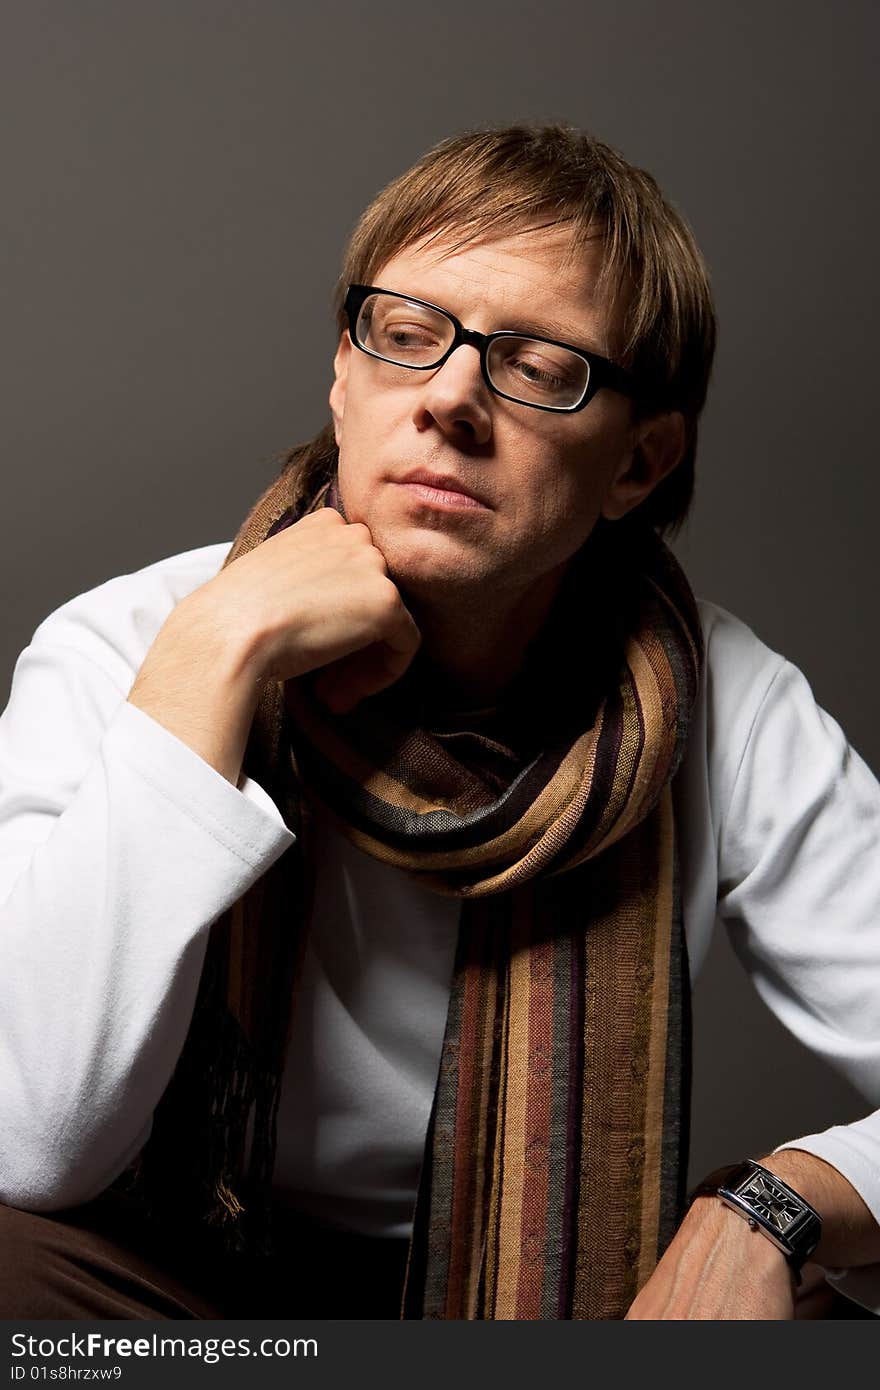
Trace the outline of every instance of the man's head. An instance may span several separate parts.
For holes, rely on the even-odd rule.
[[[448,236],[460,245],[542,221],[548,229],[562,224],[571,230],[570,256],[574,260],[599,237],[602,249],[599,289],[612,300],[623,321],[618,357],[633,369],[641,383],[640,411],[680,409],[686,421],[687,443],[682,462],[646,509],[656,527],[675,528],[685,517],[691,496],[697,420],[705,400],[715,344],[716,322],[705,265],[688,225],[664,198],[653,177],[584,132],[564,126],[521,126],[466,133],[442,142],[379,193],[360,218],[348,245],[338,291],[337,314],[340,333],[346,328],[342,302],[347,283],[375,284],[378,270],[396,254],[425,238]]]
[[[430,575],[442,583],[529,580],[564,564],[602,515],[613,520],[637,509],[660,530],[680,525],[692,495],[697,418],[703,405],[714,346],[715,322],[705,269],[690,232],[648,176],[584,133],[556,126],[475,132],[445,141],[379,194],[361,218],[351,238],[339,287],[340,340],[331,403],[339,452],[339,478],[348,516],[368,523],[394,577],[418,587]],[[477,351],[468,344],[457,349],[436,371],[414,371],[375,360],[353,348],[341,300],[351,283],[379,287],[439,305],[478,333],[514,330],[563,341],[612,359],[633,372],[635,397],[602,388],[583,411],[554,414],[500,398],[483,380]],[[419,504],[414,485],[399,487],[406,475],[419,470],[458,481],[484,503],[483,513]]]

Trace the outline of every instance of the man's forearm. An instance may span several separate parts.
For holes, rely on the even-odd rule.
[[[794,1280],[781,1252],[718,1199],[705,1194],[694,1201],[655,1270],[634,1301],[627,1318],[637,1320],[670,1319],[789,1319],[795,1317]],[[854,1188],[834,1167],[804,1151],[787,1149],[759,1161],[789,1184],[814,1206],[823,1218],[822,1239],[810,1260],[826,1268],[842,1268],[880,1262],[880,1228]]]
[[[218,615],[191,597],[173,611],[146,658],[127,697],[128,701],[147,713],[235,785],[239,777],[247,741],[261,689],[260,673],[224,634]]]
[[[783,1149],[759,1160],[761,1164],[791,1186],[817,1210],[822,1218],[822,1233],[819,1245],[811,1257],[812,1261],[826,1268],[843,1268],[880,1262],[880,1227],[868,1207],[852,1185],[836,1168],[810,1153],[797,1149]]]

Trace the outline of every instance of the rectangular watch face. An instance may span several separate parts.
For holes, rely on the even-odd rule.
[[[734,1190],[753,1206],[757,1214],[764,1218],[781,1235],[788,1237],[801,1222],[800,1219],[805,1215],[803,1204],[791,1196],[784,1188],[762,1173],[755,1173]]]

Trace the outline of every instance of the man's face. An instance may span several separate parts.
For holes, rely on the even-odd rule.
[[[530,591],[553,591],[568,562],[603,514],[615,519],[633,504],[630,468],[637,436],[630,399],[609,389],[600,390],[584,410],[569,414],[548,413],[498,397],[485,385],[476,348],[463,344],[435,371],[417,371],[375,360],[353,347],[346,333],[340,341],[330,397],[339,449],[339,485],[348,520],[366,523],[395,583],[425,601],[459,592],[492,604],[493,598],[516,599]],[[487,333],[499,329],[518,330],[614,356],[616,325],[592,293],[600,268],[600,241],[565,269],[561,262],[570,235],[564,228],[525,231],[490,239],[451,254],[449,240],[395,254],[374,276],[376,286],[428,301],[454,313],[466,327]]]

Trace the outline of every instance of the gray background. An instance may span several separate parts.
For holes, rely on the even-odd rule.
[[[276,0],[19,0],[0,6],[0,149],[4,206],[0,295],[4,521],[0,568],[4,607],[0,702],[5,703],[14,659],[43,615],[82,589],[181,549],[232,537],[249,503],[274,474],[276,455],[323,424],[333,338],[328,307],[342,246],[359,211],[377,189],[439,138],[473,124],[532,117],[585,125],[651,170],[693,224],[712,271],[722,328],[714,386],[703,426],[697,509],[677,547],[700,594],[729,607],[802,667],[870,765],[880,769],[880,739],[873,705],[879,667],[873,620],[878,485],[875,459],[877,21],[874,3],[739,3],[549,0],[540,5],[455,0],[309,6]],[[719,939],[697,991],[693,1172],[864,1112],[864,1101],[794,1045],[754,998],[725,942]]]

